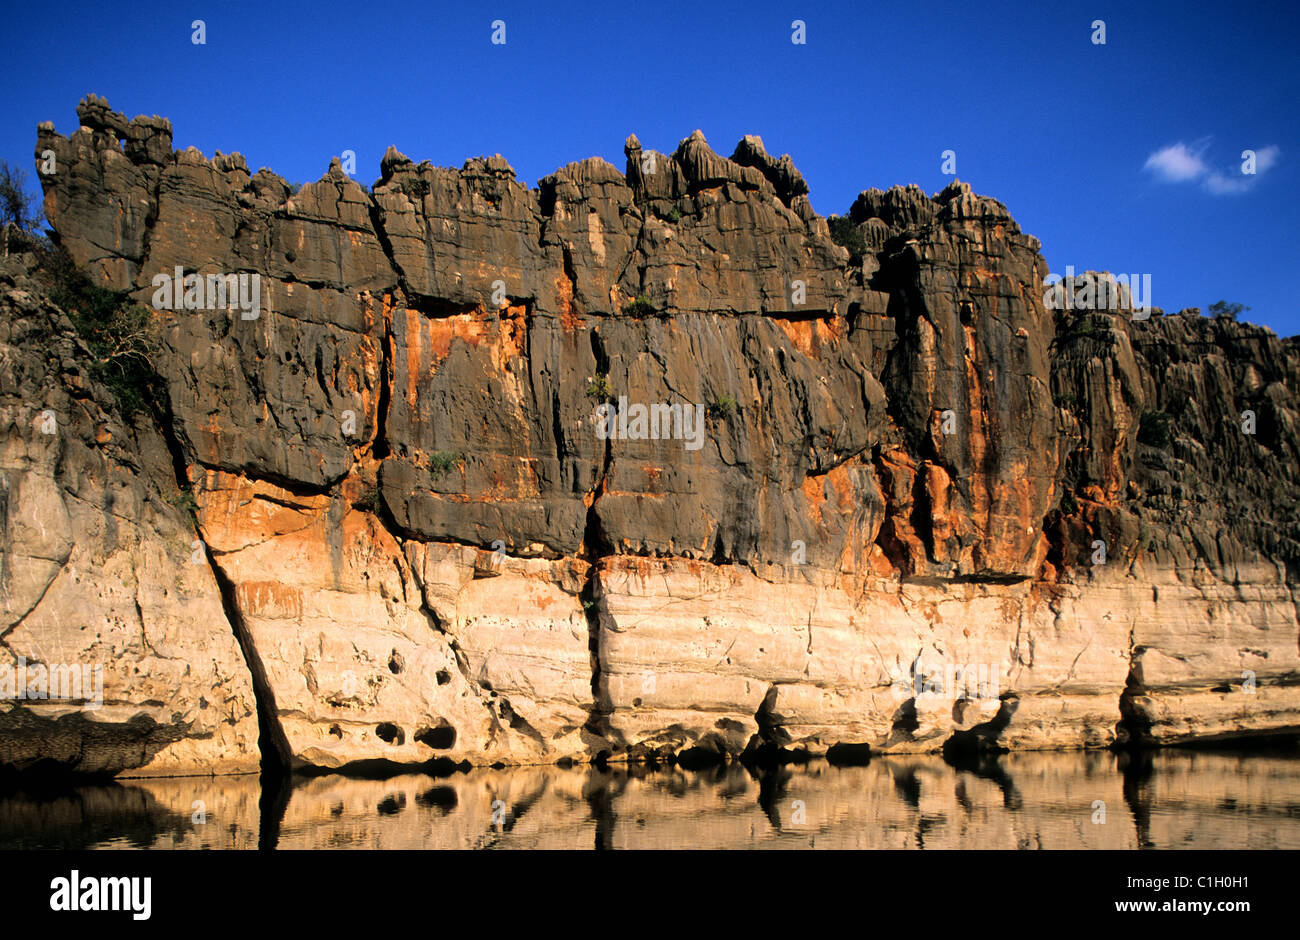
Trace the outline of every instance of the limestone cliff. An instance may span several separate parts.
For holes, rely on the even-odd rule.
[[[40,125],[36,154],[53,153],[56,172],[42,176],[46,213],[61,245],[97,285],[151,306],[158,390],[151,417],[125,415],[87,370],[76,333],[15,262],[1,273],[4,656],[49,657],[56,638],[70,661],[104,661],[111,716],[33,702],[0,705],[0,762],[154,774],[250,768],[260,752],[280,762],[332,767],[365,760],[523,762],[865,746],[878,751],[928,751],[949,743],[1021,748],[1088,747],[1300,728],[1300,641],[1295,592],[1300,570],[1300,348],[1262,328],[1188,314],[1137,319],[1131,309],[1053,310],[1044,307],[1045,261],[1002,204],[955,182],[934,197],[913,186],[863,192],[832,236],[793,163],[748,136],[724,159],[696,131],[668,156],[627,139],[625,173],[597,158],[566,166],[528,189],[499,155],[444,170],[388,150],[373,188],[357,184],[338,165],[301,190],[238,156],[173,150],[169,121],[124,117],[90,96],[70,138]],[[257,305],[159,304],[157,277],[257,274]],[[639,405],[679,406],[678,423],[653,436],[600,418]],[[45,411],[57,416],[57,435],[36,427]],[[194,533],[176,498],[193,499]]]

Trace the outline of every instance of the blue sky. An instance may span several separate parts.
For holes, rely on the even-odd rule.
[[[1093,269],[1152,274],[1154,304],[1170,310],[1226,299],[1253,307],[1245,317],[1287,335],[1300,333],[1300,307],[1290,290],[1300,269],[1297,104],[1300,99],[1300,6],[1293,2],[1208,5],[1050,2],[871,3],[737,2],[406,4],[396,8],[331,2],[272,4],[142,0],[116,8],[106,3],[23,4],[6,11],[0,51],[11,65],[0,79],[0,156],[26,168],[32,180],[35,125],[49,118],[63,134],[76,129],[75,104],[87,91],[105,95],[116,110],[170,116],[179,148],[244,152],[252,169],[267,165],[292,181],[316,180],[336,153],[356,151],[359,179],[373,181],[384,149],[392,143],[412,158],[457,167],[468,157],[501,152],[528,185],[567,163],[596,154],[623,168],[622,141],[634,131],[646,146],[669,152],[696,127],[726,156],[745,133],[757,133],[773,154],[789,153],[810,184],[813,205],[822,215],[845,211],[861,189],[913,182],[934,193],[952,179],[941,174],[941,152],[955,150],[958,177],[1004,202],[1025,230],[1039,237],[1052,271]],[[1240,175],[1242,150],[1266,152],[1253,179]],[[491,22],[506,21],[506,45],[490,44]],[[807,45],[790,43],[794,19],[806,22]],[[206,45],[191,43],[192,20],[206,23]],[[1091,23],[1106,23],[1106,45],[1093,45]]]

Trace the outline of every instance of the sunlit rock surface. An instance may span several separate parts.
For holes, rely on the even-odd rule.
[[[111,758],[30,731],[24,711],[0,735],[5,764],[48,759],[79,769],[207,772],[247,766],[257,694],[264,750],[291,764],[336,768],[357,761],[519,763],[794,749],[822,755],[838,744],[911,754],[952,746],[1039,749],[1169,742],[1300,728],[1300,643],[1295,594],[1300,547],[1300,350],[1265,329],[1196,315],[1050,309],[1040,248],[1001,204],[956,182],[932,196],[913,186],[862,192],[833,239],[792,162],[747,136],[726,159],[696,131],[669,155],[627,139],[625,172],[597,158],[569,165],[528,189],[500,155],[440,169],[388,150],[373,188],[348,178],[338,162],[301,190],[234,155],[174,151],[168,121],[126,117],[90,97],[71,137],[42,124],[36,149],[55,151],[59,172],[42,178],[47,217],[74,261],[100,285],[151,304],[159,274],[258,275],[259,308],[154,310],[165,404],[159,426],[130,428],[130,453],[97,445],[98,478],[80,473],[77,447],[33,444],[34,392],[85,359],[72,340],[12,381],[2,447],[7,475],[5,643],[55,641],[87,618],[112,620],[133,660],[78,640],[68,657],[112,663],[116,723],[142,715],[171,728],[162,738],[90,717]],[[93,494],[60,502],[59,489],[104,485],[116,473],[160,494],[191,486],[204,564],[188,567],[182,517],[127,498],[95,515]],[[702,418],[607,433],[596,408],[658,405]],[[12,265],[3,277],[5,329],[15,330],[36,287]],[[91,584],[83,554],[109,560]]]

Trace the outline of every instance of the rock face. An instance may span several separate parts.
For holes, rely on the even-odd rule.
[[[86,352],[67,317],[43,299],[22,258],[10,258],[0,268],[0,508],[4,537],[0,547],[0,683],[9,682],[0,711],[0,765],[22,769],[57,763],[87,772],[157,775],[254,771],[259,761],[257,707],[248,666],[226,616],[214,573],[181,503],[164,437],[147,421],[126,421],[87,369]],[[53,674],[76,668],[75,696],[55,696]]]
[[[669,156],[627,139],[625,173],[597,158],[566,166],[529,190],[499,155],[444,170],[389,150],[371,190],[346,177],[339,164],[301,190],[233,155],[174,152],[167,120],[119,115],[92,95],[71,138],[40,126],[36,152],[54,151],[57,172],[42,177],[47,217],[73,261],[99,285],[151,306],[164,396],[156,421],[124,425],[92,381],[79,384],[76,408],[30,390],[67,385],[80,355],[68,330],[10,345],[3,449],[7,480],[5,645],[46,639],[108,617],[135,658],[113,685],[125,715],[150,714],[173,743],[123,757],[136,730],[78,718],[114,756],[95,758],[33,730],[27,709],[11,709],[0,732],[0,760],[162,773],[246,766],[258,698],[263,752],[293,764],[332,767],[368,760],[522,762],[862,746],[920,752],[951,746],[1098,747],[1132,739],[1151,743],[1300,728],[1300,643],[1295,590],[1300,571],[1300,348],[1262,328],[1194,315],[1135,317],[1132,309],[1049,310],[1039,247],[998,203],[957,182],[932,197],[913,186],[863,192],[831,236],[794,164],[748,136],[724,159],[696,131]],[[184,523],[154,503],[191,484],[204,565],[163,559]],[[8,276],[4,328],[21,339],[33,303],[19,274]],[[187,296],[194,275],[230,278],[222,301]],[[38,441],[29,424],[44,406],[61,416],[59,442]],[[83,554],[142,572],[128,591],[111,567],[92,576]],[[143,621],[170,639],[190,671],[176,670]],[[85,440],[97,421],[113,428],[110,445]],[[68,655],[103,659],[106,648],[81,645]],[[181,273],[172,304],[158,290]]]

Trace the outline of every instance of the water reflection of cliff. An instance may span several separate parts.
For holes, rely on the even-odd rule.
[[[263,794],[255,777],[195,778],[78,787],[40,798],[20,791],[0,794],[0,845],[7,847],[171,847],[256,848],[260,842],[283,848],[539,848],[861,848],[1300,848],[1300,756],[1288,752],[1218,753],[1170,751],[1136,757],[1108,753],[1022,753],[956,767],[935,757],[877,758],[864,767],[837,768],[821,763],[753,772],[737,765],[695,772],[637,767],[484,769],[439,779],[414,773],[380,780],[331,776],[296,780],[289,792]]]

